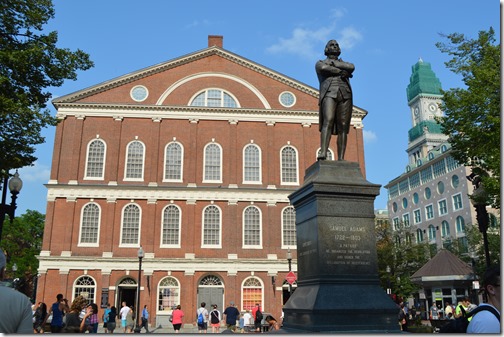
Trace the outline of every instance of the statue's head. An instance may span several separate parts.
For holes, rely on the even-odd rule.
[[[326,45],[324,53],[326,56],[331,55],[336,55],[337,57],[341,54],[341,50],[337,41],[335,40],[330,40]]]

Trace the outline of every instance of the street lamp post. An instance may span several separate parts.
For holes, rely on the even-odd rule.
[[[387,290],[387,294],[390,295],[391,295],[391,290],[390,285],[391,283],[390,278],[390,274],[391,270],[390,266],[387,265],[386,269],[387,275],[387,283],[388,285]]]
[[[486,266],[489,267],[491,263],[490,259],[488,238],[487,233],[489,222],[489,218],[488,213],[486,209],[486,202],[487,196],[483,185],[480,176],[473,173],[466,178],[473,183],[474,187],[473,193],[471,196],[470,200],[476,211],[476,218],[478,225],[479,230],[482,234],[483,238],[483,242],[485,254]]]
[[[290,249],[291,248],[288,248],[287,255],[288,267],[290,273],[291,271],[292,255]],[[289,296],[292,296],[292,285],[293,284],[289,283]]]
[[[13,177],[9,180],[7,175],[4,179],[2,190],[2,200],[0,206],[0,242],[2,234],[3,224],[5,220],[5,216],[9,214],[10,222],[12,223],[15,215],[16,203],[17,196],[21,189],[23,184],[21,180],[17,171],[16,171]],[[11,205],[6,204],[7,194],[7,187],[11,193]]]
[[[141,277],[142,265],[142,260],[144,256],[144,252],[142,248],[142,246],[141,245],[137,253],[137,255],[139,260],[138,279],[137,297],[136,316],[136,326],[134,330],[135,333],[140,333],[141,329],[141,325],[139,323],[140,300]]]

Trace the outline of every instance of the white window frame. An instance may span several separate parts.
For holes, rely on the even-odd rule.
[[[438,212],[439,216],[442,216],[448,214],[448,207],[447,203],[446,198],[445,198],[438,201]],[[444,207],[445,211],[446,212],[442,213],[442,209],[441,204],[444,203]]]
[[[464,228],[466,224],[466,223],[465,219],[461,216],[457,216],[455,220],[455,224],[457,236],[463,236],[465,235]],[[462,225],[460,225],[459,220],[460,218],[462,221]]]
[[[222,215],[222,210],[219,206],[212,204],[203,208],[202,213],[201,237],[201,248],[222,248],[222,219],[223,213]],[[217,244],[206,244],[204,243],[205,239],[205,224],[206,218],[205,214],[206,210],[211,207],[215,207],[219,212],[218,227],[219,234],[218,232],[218,237],[219,243]]]
[[[296,249],[297,245],[296,232],[295,213],[296,215],[295,209],[293,206],[289,205],[289,206],[284,207],[281,212],[282,242],[281,248],[284,249],[292,248]],[[286,218],[285,216],[287,211],[291,211],[292,210],[294,217],[294,242],[295,243],[291,244],[286,243],[286,235],[287,231],[290,231],[290,229],[286,229]]]
[[[126,149],[125,161],[124,176],[124,181],[144,181],[145,165],[145,161],[146,149],[145,144],[141,141],[137,139],[135,139],[127,144]],[[134,143],[138,143],[142,145],[142,161],[141,166],[142,164],[141,173],[141,177],[137,178],[135,178],[127,177],[129,156],[130,156],[129,150],[130,146]]]
[[[435,242],[436,238],[436,230],[435,226],[431,224],[432,225],[429,225],[427,229],[428,229],[428,239],[430,243]]]
[[[86,161],[84,177],[84,180],[104,180],[104,176],[106,160],[107,146],[106,142],[102,139],[98,138],[95,138],[90,141],[87,146]],[[101,174],[98,176],[88,176],[89,172],[91,171],[90,168],[90,149],[91,145],[96,142],[99,142],[103,144],[103,156],[101,164],[102,165]]]
[[[223,150],[221,145],[215,142],[211,142],[207,144],[206,144],[203,150],[203,183],[222,183],[222,179],[223,173],[222,169],[223,159]],[[206,179],[207,161],[207,150],[210,146],[217,146],[220,152],[219,155],[219,179]]]
[[[242,281],[240,289],[241,289],[241,311],[245,310],[244,305],[244,295],[246,291],[244,290],[246,289],[245,284],[250,281],[249,280],[253,279],[254,281],[258,281],[261,287],[261,301],[259,302],[260,306],[263,311],[263,313],[266,309],[264,306],[264,295],[265,291],[264,282],[259,277],[255,276],[250,276],[248,277],[247,277]],[[247,288],[254,289],[259,289],[257,288],[249,287]],[[251,309],[246,308],[249,310]]]
[[[463,194],[459,193],[452,196],[452,203],[453,209],[454,211],[458,211],[463,209],[463,202],[462,195]],[[457,198],[458,200],[458,201],[456,200]],[[459,207],[456,206],[459,205]]]
[[[408,228],[412,226],[411,225],[410,214],[409,213],[405,213],[402,215],[402,219],[404,227],[404,228]]]
[[[167,144],[166,145],[164,151],[164,155],[163,176],[163,182],[182,182],[183,180],[184,166],[184,148],[183,146],[180,142],[174,141]],[[181,178],[177,179],[166,178],[167,172],[167,164],[168,158],[167,154],[168,147],[171,145],[177,145],[179,146],[181,151],[180,156],[180,177]]]
[[[168,204],[162,209],[161,218],[161,223],[160,244],[160,248],[181,248],[181,232],[182,216],[182,212],[181,208],[177,205],[173,204]],[[165,213],[168,208],[174,208],[178,210],[178,223],[176,224],[178,232],[177,242],[176,244],[168,243],[163,243],[164,234],[165,218]]]
[[[158,294],[157,298],[156,313],[161,316],[171,313],[172,306],[175,305],[180,304],[181,295],[181,291],[180,282],[176,277],[170,275],[162,278],[159,282],[157,288],[157,294]],[[160,299],[162,289],[177,289],[177,294],[171,303],[169,301],[167,307],[170,309],[166,310],[160,310],[160,306],[162,305],[162,298]],[[172,284],[165,286],[161,284],[166,280],[169,280],[170,283],[176,283],[176,285]],[[161,300],[161,305],[160,303]]]
[[[101,209],[100,205],[94,202],[87,202],[81,209],[80,222],[79,235],[79,239],[78,246],[81,247],[99,247],[100,234],[101,214]],[[96,234],[96,242],[90,243],[92,242],[82,242],[83,229],[84,219],[84,212],[88,206],[96,206],[98,210],[98,214],[97,218],[96,229],[97,233]]]
[[[121,213],[121,224],[119,242],[119,247],[124,248],[136,248],[140,247],[141,238],[142,216],[142,208],[136,203],[128,203],[122,208]],[[123,242],[124,222],[124,218],[126,207],[133,205],[137,207],[139,211],[138,235],[138,239],[136,243],[121,243]]]
[[[413,209],[414,220],[414,224],[420,224],[422,221],[421,213],[422,213],[420,209],[415,209],[414,211]]]
[[[97,290],[97,283],[95,278],[90,275],[86,274],[78,276],[75,280],[74,280],[72,288],[72,294],[73,298],[72,301],[78,296],[80,295],[85,297],[89,302],[90,303],[95,303],[98,305],[100,304],[96,302]],[[91,280],[93,284],[92,285],[78,284],[80,285],[77,284],[79,281],[84,279],[85,278]],[[92,290],[88,292],[84,291],[80,291],[77,295],[77,289],[79,288],[83,289],[81,290],[89,289]],[[92,293],[92,298],[89,298],[89,296],[84,296],[84,293],[88,293],[86,294]]]
[[[444,220],[441,223],[441,238],[450,237],[450,225],[448,221]]]
[[[400,230],[400,221],[399,217],[395,217],[394,219],[393,217],[393,229],[397,231]]]
[[[432,203],[425,206],[425,214],[426,220],[429,220],[434,218],[434,212],[433,205]],[[429,214],[429,207],[431,211]]]
[[[245,207],[242,213],[242,248],[245,249],[262,249],[262,232],[263,234],[262,227],[262,213],[260,208],[254,205],[250,205],[250,206]],[[247,210],[251,210],[253,209],[258,212],[259,220],[259,225],[258,223],[259,229],[259,243],[257,244],[246,244],[246,226],[247,226],[246,222],[246,218]]]
[[[242,154],[243,158],[242,162],[242,166],[243,178],[242,183],[245,184],[262,184],[262,153],[261,149],[258,145],[253,143],[249,143],[243,147]],[[251,166],[247,166],[247,160],[246,152],[248,148],[250,148],[255,147],[258,151],[258,180],[247,180],[247,178],[246,169]]]
[[[283,185],[287,185],[292,186],[299,185],[299,154],[297,148],[292,145],[289,145],[291,144],[283,146],[280,150],[280,184]],[[284,167],[284,163],[282,159],[283,158],[282,154],[285,149],[286,149],[289,148],[293,149],[296,157],[295,160],[295,168],[296,174],[295,181],[284,181],[284,173],[283,175]]]
[[[212,88],[207,88],[198,92],[191,97],[189,101],[188,106],[203,107],[217,108],[221,107],[232,108],[239,108],[240,106],[239,102],[235,96],[229,92],[220,88],[210,87]],[[220,91],[220,105],[208,105],[209,98],[208,97],[208,92],[213,90],[218,91]],[[224,105],[224,94],[226,94],[232,98],[234,102],[235,106],[234,107],[230,106],[230,107]],[[202,105],[193,105],[193,101],[201,94],[204,94],[204,104]]]

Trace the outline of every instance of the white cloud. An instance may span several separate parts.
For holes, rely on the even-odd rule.
[[[367,130],[363,130],[363,134],[364,142],[367,143],[372,143],[376,141],[377,140],[377,136],[373,131]]]
[[[25,182],[41,182],[45,184],[49,181],[50,175],[50,167],[47,166],[36,161],[33,166],[24,167],[19,170],[19,174],[21,179]]]
[[[294,28],[290,38],[279,38],[279,42],[267,48],[266,51],[273,54],[285,54],[283,53],[298,55],[304,58],[313,59],[323,55],[323,46],[321,50],[321,45],[325,46],[326,42],[335,37],[342,49],[351,49],[363,38],[361,33],[353,27],[344,27],[337,30],[337,22],[346,14],[346,10],[342,9],[332,9],[330,17],[331,20],[328,25],[313,29],[302,28],[298,27]]]

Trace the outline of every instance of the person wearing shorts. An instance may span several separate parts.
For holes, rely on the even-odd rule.
[[[176,309],[172,311],[172,322],[175,332],[175,333],[179,333],[182,323],[182,318],[184,317],[184,313],[181,309],[181,305],[177,305]]]

